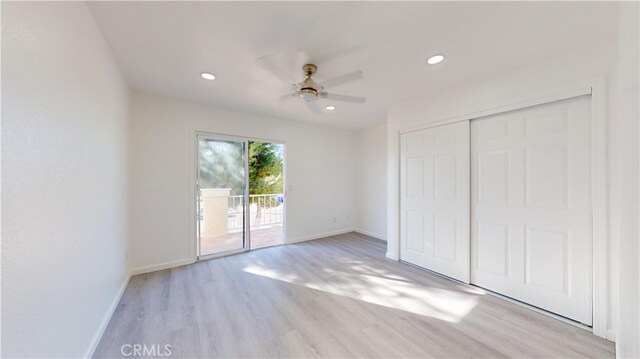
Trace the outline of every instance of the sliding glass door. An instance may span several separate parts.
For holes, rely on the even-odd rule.
[[[198,258],[203,259],[241,252],[250,249],[284,244],[285,240],[284,144],[267,141],[256,141],[234,137],[199,134],[197,138],[197,198],[196,202]]]
[[[242,141],[207,137],[198,135],[197,202],[198,258],[234,253],[248,249],[247,222],[247,200],[248,196],[247,179],[247,164],[248,142]]]

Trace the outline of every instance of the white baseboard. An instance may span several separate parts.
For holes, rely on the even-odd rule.
[[[297,243],[312,240],[327,237],[352,232],[355,230],[352,228],[347,228],[349,229],[345,229],[336,231],[326,232],[318,234],[302,237],[297,238],[292,240],[288,240],[286,244],[290,244]]]
[[[195,260],[191,258],[187,258],[183,259],[177,260],[158,264],[135,268],[131,272],[131,276],[148,273],[161,270],[168,269],[181,266],[195,263]],[[287,244],[291,244],[327,237],[356,231],[352,228],[348,228],[346,229],[328,232],[307,236],[302,237],[287,241]],[[371,234],[360,232],[364,234],[369,235]]]
[[[396,255],[390,252],[386,252],[386,258],[396,261],[399,261],[399,258],[395,256]]]
[[[386,241],[386,236],[375,233],[361,229],[357,228],[355,228],[354,231],[380,240]]]
[[[86,358],[91,358],[93,355],[118,305],[124,293],[132,275],[130,271],[112,301],[99,326],[90,343],[89,347],[86,352],[84,356]]]
[[[182,259],[158,264],[141,267],[133,269],[131,275],[136,275],[167,269],[185,265],[194,263],[195,261],[191,258],[185,258],[187,259]]]
[[[611,329],[608,329],[606,335],[606,339],[613,342],[616,342],[616,336],[615,332]]]

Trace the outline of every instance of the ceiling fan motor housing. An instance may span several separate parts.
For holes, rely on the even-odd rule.
[[[305,74],[305,75],[309,77],[315,74],[317,70],[317,66],[313,64],[306,64],[303,66],[303,70]]]
[[[317,66],[313,64],[305,64],[303,67],[303,71],[307,77],[303,83],[300,84],[302,85],[298,93],[299,97],[306,101],[314,101],[318,99],[318,91],[317,89],[318,85],[310,77],[315,74],[317,70]]]

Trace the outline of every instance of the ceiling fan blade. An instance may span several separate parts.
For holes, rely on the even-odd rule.
[[[300,73],[302,70],[302,66],[306,64],[311,63],[311,56],[307,53],[303,51],[299,51],[289,56],[291,60],[291,62],[287,65],[290,66],[296,73]]]
[[[289,85],[290,85],[296,82],[290,73],[282,63],[283,62],[282,57],[284,55],[267,55],[256,59],[255,63],[262,68],[277,78]]]
[[[363,78],[363,73],[359,69],[355,71],[347,74],[331,79],[325,81],[320,83],[321,86],[326,89],[334,87],[354,81],[358,80]]]
[[[315,114],[322,114],[322,112],[315,101],[303,101],[308,108]]]
[[[256,59],[255,63],[273,75],[289,85],[297,83],[297,79],[302,78],[302,66],[309,61],[310,57],[306,52],[301,51],[299,52],[294,52],[282,54],[268,55],[263,56]]]
[[[298,96],[297,92],[293,92],[279,97],[278,100],[280,102],[284,102],[291,99],[295,98]]]
[[[338,101],[356,103],[364,103],[366,102],[366,98],[362,97],[343,95],[329,93],[325,92],[321,92],[320,95],[323,98]]]

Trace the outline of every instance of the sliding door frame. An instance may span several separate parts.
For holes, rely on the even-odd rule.
[[[206,131],[193,130],[191,133],[192,143],[192,185],[190,195],[191,210],[196,210],[195,216],[190,215],[192,235],[192,245],[190,248],[190,253],[191,257],[194,262],[216,258],[245,252],[251,250],[251,231],[249,189],[249,142],[261,142],[279,144],[283,146],[283,194],[284,198],[283,205],[283,241],[280,245],[288,244],[287,239],[287,189],[287,177],[286,173],[287,163],[287,147],[285,141],[272,139],[233,135]],[[244,223],[245,227],[243,248],[235,250],[230,250],[203,256],[199,256],[200,239],[199,230],[199,215],[198,210],[199,190],[198,185],[199,157],[198,153],[199,139],[203,138],[214,140],[243,142],[244,153],[243,160],[245,171],[245,188],[243,192],[246,202],[244,206]]]
[[[240,138],[235,138],[231,136],[211,134],[206,134],[198,133],[196,136],[196,150],[195,155],[196,159],[195,178],[195,195],[196,199],[195,203],[196,215],[196,252],[198,261],[221,257],[244,252],[250,249],[249,186],[248,151],[248,140]],[[243,244],[242,248],[228,250],[204,255],[200,253],[201,238],[200,233],[200,208],[199,204],[200,198],[200,190],[198,182],[199,176],[199,143],[201,139],[215,141],[227,141],[231,142],[242,143],[243,149],[242,158],[244,174],[243,202],[242,206],[243,210]]]
[[[389,237],[387,257],[396,260],[400,260],[400,217],[401,213],[400,202],[400,136],[405,133],[478,118],[587,95],[590,96],[591,125],[590,146],[591,189],[592,235],[592,326],[590,330],[597,336],[614,341],[616,336],[607,329],[608,323],[609,277],[608,262],[609,241],[608,234],[607,155],[606,92],[606,77],[597,77],[569,85],[542,92],[534,96],[528,96],[508,101],[501,102],[473,112],[428,122],[424,119],[411,125],[394,129],[389,143],[395,163],[392,168],[394,175],[390,177],[393,181],[389,188]]]

